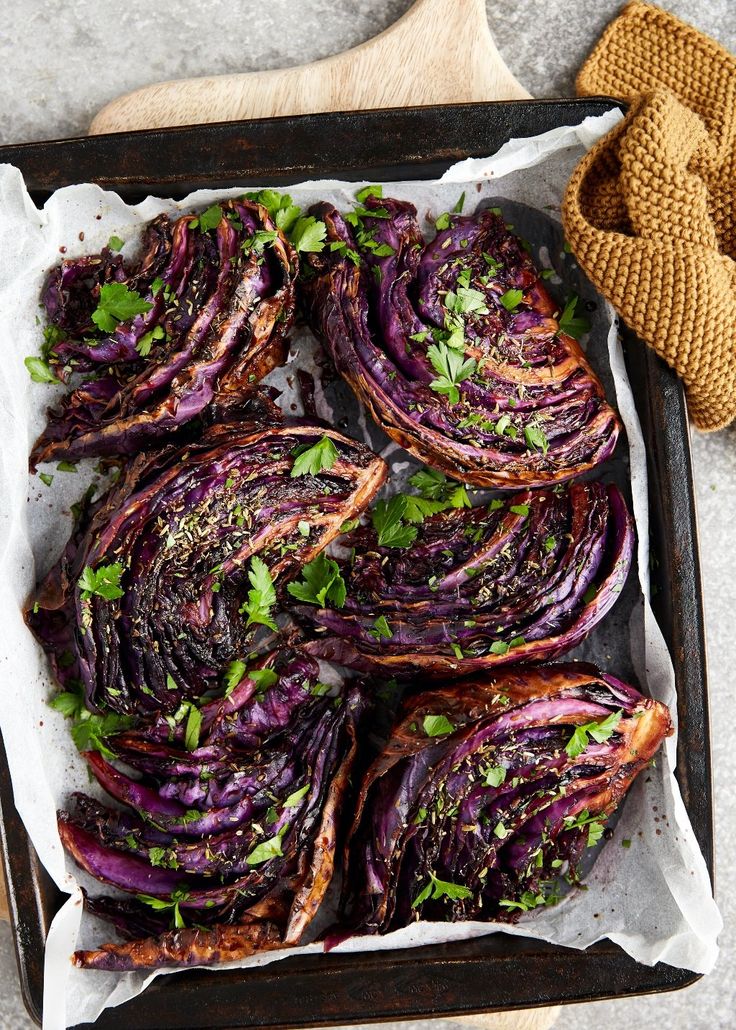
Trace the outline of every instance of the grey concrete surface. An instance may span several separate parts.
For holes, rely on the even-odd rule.
[[[182,0],[172,5],[151,4],[148,0],[66,0],[5,0],[0,7],[0,139],[5,143],[83,134],[96,110],[116,96],[146,83],[201,74],[282,67],[329,55],[358,43],[386,27],[409,7],[409,0]],[[736,750],[733,746],[732,676],[736,658],[732,624],[736,599],[736,427],[718,434],[693,437],[693,456],[699,509],[704,587],[709,646],[717,850],[721,872],[716,891],[725,920],[721,958],[713,975],[676,994],[566,1008],[558,1024],[567,1030],[624,1025],[631,1030],[660,1025],[672,1030],[730,1030],[736,1026],[736,888],[730,869],[736,850]],[[487,0],[487,13],[498,44],[510,68],[535,96],[571,96],[576,70],[620,4],[618,0]],[[671,0],[662,4],[736,51],[736,10],[731,0]],[[0,924],[0,1029],[15,1030],[32,1026],[22,1007],[9,928]],[[438,1021],[398,1025],[419,1030],[447,1030],[460,1024]]]

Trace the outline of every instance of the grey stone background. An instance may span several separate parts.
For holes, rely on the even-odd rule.
[[[409,7],[409,0],[182,0],[172,5],[140,0],[34,0],[5,0],[0,6],[0,139],[5,143],[84,134],[93,114],[113,97],[150,82],[200,75],[283,67],[326,56],[357,44],[384,29]],[[629,1030],[659,1025],[675,1030],[729,1030],[736,1027],[736,885],[730,869],[736,848],[736,749],[732,744],[734,687],[730,678],[736,665],[733,626],[736,598],[736,427],[710,436],[693,433],[693,458],[697,491],[709,653],[717,851],[721,872],[716,892],[725,920],[721,957],[714,973],[687,990],[673,994],[567,1007],[558,1022],[568,1030],[624,1024]],[[621,3],[615,0],[487,0],[488,19],[500,50],[512,71],[535,97],[572,96],[575,72]],[[662,5],[736,51],[736,8],[731,0],[666,0]],[[9,927],[0,923],[0,1030],[18,1030],[32,1026],[22,1006]],[[456,1023],[438,1021],[395,1026],[441,1030],[460,1026]]]

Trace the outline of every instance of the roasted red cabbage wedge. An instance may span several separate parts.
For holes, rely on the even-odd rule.
[[[488,667],[560,657],[579,643],[606,614],[618,598],[630,568],[634,541],[633,525],[618,487],[593,482],[568,484],[543,491],[528,491],[478,507],[446,510],[424,518],[412,543],[404,549],[382,546],[375,526],[361,526],[341,539],[341,550],[349,556],[338,561],[347,588],[342,608],[295,605],[297,617],[317,630],[317,638],[306,646],[312,653],[361,669],[410,675],[418,669],[431,676],[471,674]]]
[[[569,479],[609,458],[614,449],[620,425],[577,341],[560,329],[558,304],[549,296],[527,251],[507,227],[498,209],[479,210],[474,216],[446,215],[436,237],[428,242],[421,235],[411,203],[368,196],[363,207],[344,216],[327,203],[311,209],[327,226],[327,247],[319,254],[309,255],[304,287],[311,326],[327,347],[338,370],[389,436],[427,464],[472,485],[509,489],[538,486]]]
[[[209,428],[195,443],[140,455],[129,463],[119,481],[90,508],[75,531],[61,559],[44,582],[26,619],[49,654],[57,677],[64,688],[80,680],[88,708],[137,715],[150,711],[174,712],[183,704],[219,687],[227,666],[252,651],[256,630],[261,636],[276,630],[276,587],[314,557],[339,531],[344,522],[360,513],[384,481],[386,464],[363,445],[339,433],[312,424],[276,421],[269,427],[235,424]]]
[[[286,337],[294,318],[297,253],[260,204],[237,199],[209,209],[210,217],[189,215],[173,220],[162,214],[144,230],[141,258],[127,265],[107,247],[100,255],[66,260],[50,274],[42,295],[51,328],[47,358],[50,372],[65,382],[76,372],[85,377],[50,415],[48,424],[30,454],[32,468],[44,461],[103,455],[130,455],[169,436],[214,404],[222,408],[246,398],[269,371],[286,359]]]
[[[507,670],[494,677],[458,682],[410,699],[387,743],[363,780],[347,857],[348,921],[355,933],[384,933],[418,920],[514,920],[522,913],[557,900],[560,876],[574,882],[582,853],[604,835],[604,824],[672,729],[668,708],[614,678],[583,664]]]
[[[320,682],[318,663],[302,655],[287,652],[270,656],[245,673],[230,692],[200,706],[198,737],[192,741],[190,719],[156,714],[129,731],[105,739],[106,750],[136,774],[135,779],[95,752],[86,755],[92,774],[121,808],[108,808],[82,793],[74,796],[74,811],[59,815],[61,841],[76,863],[98,880],[134,897],[103,897],[86,900],[89,910],[113,922],[126,941],[74,956],[80,966],[111,970],[206,963],[241,957],[260,949],[296,943],[314,918],[333,875],[337,823],[356,749],[356,728],[366,703],[359,683],[330,688]]]

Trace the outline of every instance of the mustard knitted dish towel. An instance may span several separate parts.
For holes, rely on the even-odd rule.
[[[675,369],[685,384],[690,415],[699,429],[721,429],[736,417],[736,59],[719,45],[669,14],[649,4],[634,2],[609,26],[577,78],[579,95],[611,95],[631,104],[627,117],[589,152],[576,169],[568,186],[562,212],[566,237],[586,274],[632,329]]]

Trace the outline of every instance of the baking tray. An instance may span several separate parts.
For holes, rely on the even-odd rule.
[[[683,988],[698,979],[697,974],[660,963],[653,967],[640,965],[607,940],[582,952],[499,933],[488,937],[415,949],[353,955],[332,954],[288,959],[250,971],[187,971],[156,979],[144,993],[121,1007],[106,1010],[94,1026],[119,1030],[164,1028],[305,1027],[464,1014],[634,995]],[[283,185],[314,177],[337,177],[350,180],[391,180],[435,177],[460,158],[487,156],[513,136],[531,136],[617,106],[614,100],[598,98],[581,100],[498,102],[300,116],[128,133],[0,147],[0,160],[18,165],[37,204],[58,187],[91,180],[133,202],[149,194],[180,197],[197,188],[266,184]],[[625,337],[625,356],[647,448],[655,611],[673,659],[678,693],[679,732],[677,777],[692,825],[712,878],[714,872],[712,802],[705,641],[687,411],[682,387],[671,369],[631,335]],[[22,991],[30,1016],[40,1022],[43,996],[43,950],[47,929],[63,898],[41,866],[15,809],[5,754],[0,743],[0,829]]]

